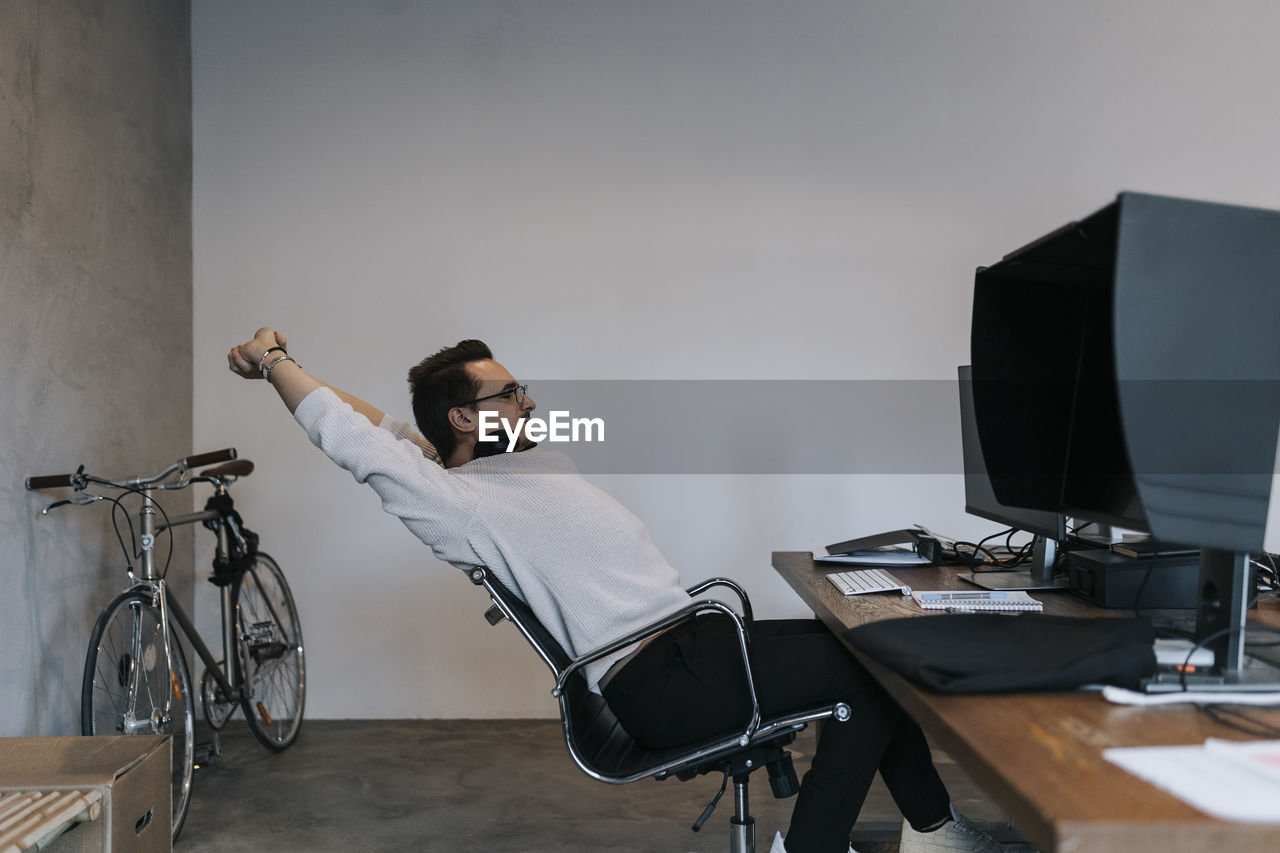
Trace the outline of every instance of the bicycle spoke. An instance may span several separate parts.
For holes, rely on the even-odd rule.
[[[95,663],[96,676],[94,682],[94,691],[103,695],[110,701],[114,716],[123,719],[125,712],[120,703],[120,694],[110,689],[111,681],[119,678],[118,665],[113,667],[109,673],[103,671],[104,663],[114,660],[119,661],[122,655],[117,641],[104,635],[104,643],[109,642],[108,650],[109,654],[104,656],[99,656]]]
[[[305,689],[301,632],[292,598],[278,566],[266,555],[261,556],[249,567],[236,590],[236,616],[245,670],[246,689],[245,710],[251,728],[263,744],[274,750],[285,749],[296,737],[301,724]]]
[[[271,622],[280,630],[283,640],[286,644],[290,644],[291,640],[285,632],[285,624],[278,616],[272,604],[271,598],[263,587],[262,582],[255,565],[250,565],[247,572],[248,576],[252,577],[258,589],[260,598],[266,609]]]

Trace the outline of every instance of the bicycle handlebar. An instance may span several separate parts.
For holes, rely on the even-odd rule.
[[[235,448],[227,448],[222,450],[189,456],[182,460],[183,467],[188,469],[235,460],[238,454]]]
[[[141,477],[120,483],[103,480],[83,473],[83,467],[75,474],[46,475],[26,478],[26,490],[39,490],[66,487],[83,487],[87,481],[123,488],[148,485],[158,482],[179,471],[186,471],[192,468],[235,460],[238,454],[234,447],[221,450],[188,456],[167,467],[156,476],[145,478]]]
[[[69,487],[73,485],[73,479],[75,475],[69,474],[62,474],[60,475],[52,475],[32,477],[27,478],[25,482],[26,490],[39,490],[63,487]]]

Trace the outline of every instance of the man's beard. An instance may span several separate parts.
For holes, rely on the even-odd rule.
[[[487,441],[477,440],[473,452],[473,458],[482,458],[507,453],[511,443],[510,437],[503,429],[491,436],[497,440]],[[520,452],[537,446],[536,442],[530,441],[523,447],[518,440],[513,452]],[[523,435],[518,434],[517,440]]]

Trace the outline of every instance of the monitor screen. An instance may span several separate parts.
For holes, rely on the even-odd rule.
[[[980,268],[976,274],[972,338],[975,407],[980,417],[979,430],[995,492],[1006,505],[1025,506],[1138,530],[1148,527],[1135,484],[1117,398],[1114,319],[1115,261],[1119,223],[1116,205],[1064,227],[1008,255],[991,267]]]
[[[958,370],[962,444],[965,486],[966,512],[973,515],[1037,535],[1060,541],[1065,538],[1065,521],[1061,513],[1007,506],[997,500],[983,457],[975,416],[971,366],[960,366]]]
[[[1100,211],[1058,229],[976,271],[971,336],[973,396],[981,447],[995,493],[1005,502],[1147,530],[1161,540],[1201,549],[1196,637],[1211,648],[1228,687],[1254,682],[1272,687],[1280,676],[1255,679],[1244,669],[1244,618],[1254,593],[1249,555],[1280,539],[1280,464],[1280,351],[1273,332],[1280,305],[1280,212],[1126,192]]]

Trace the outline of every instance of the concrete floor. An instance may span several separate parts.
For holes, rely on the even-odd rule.
[[[733,804],[730,790],[700,834],[689,828],[719,787],[721,777],[702,777],[688,782],[647,780],[624,786],[605,785],[589,778],[572,764],[554,720],[509,720],[307,721],[295,746],[277,755],[262,748],[237,716],[221,732],[222,755],[196,772],[189,818],[174,849],[178,853],[242,853],[252,851],[506,851],[572,853],[726,851]],[[852,839],[861,853],[892,853],[902,819],[877,779]],[[766,852],[775,831],[786,827],[793,800],[773,800],[764,774],[753,777],[751,805],[761,849]],[[938,753],[937,764],[960,810],[973,817],[999,822],[1003,819],[951,760]],[[806,731],[791,748],[797,771],[802,776],[813,747],[812,733]]]

